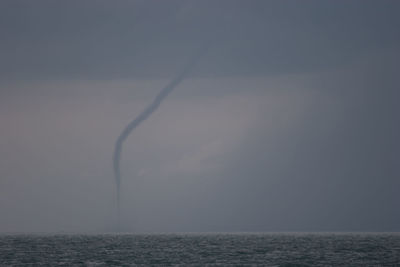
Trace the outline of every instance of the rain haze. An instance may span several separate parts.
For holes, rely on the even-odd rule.
[[[335,0],[217,1],[143,1],[35,1],[3,0],[0,6],[0,232],[98,232],[113,231],[118,223],[125,231],[138,232],[385,231],[400,231],[400,140],[400,90],[400,1]],[[207,48],[196,60],[195,64],[152,114],[130,133],[124,142],[120,160],[121,178],[120,223],[117,222],[117,193],[113,167],[113,156],[116,140],[126,126],[150,105],[163,88],[185,71],[185,66],[206,44]]]

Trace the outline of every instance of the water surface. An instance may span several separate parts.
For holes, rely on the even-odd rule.
[[[146,235],[122,234],[76,235],[0,235],[0,266],[57,266],[69,266],[73,265],[96,266],[122,265],[126,266],[149,265],[208,265],[212,266],[239,265],[290,266],[400,266],[400,234],[311,234],[307,233],[285,234],[151,234]]]

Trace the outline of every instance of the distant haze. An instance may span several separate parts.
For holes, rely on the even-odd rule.
[[[215,35],[215,42],[193,71],[168,97],[161,107],[126,139],[121,164],[123,175],[121,217],[124,229],[134,232],[259,231],[400,231],[400,163],[399,78],[400,60],[400,1],[337,0],[215,1],[143,1],[39,1],[5,0],[0,5],[0,232],[101,232],[114,230],[116,220],[116,199],[112,159],[115,140],[126,125],[151,103],[160,90],[171,81],[207,37]]]

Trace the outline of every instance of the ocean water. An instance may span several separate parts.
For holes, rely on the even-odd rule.
[[[400,234],[309,234],[305,233],[287,234],[244,234],[151,234],[147,235],[121,234],[79,235],[0,235],[0,266],[7,266],[130,266],[141,266],[158,265],[165,266],[190,265],[205,266],[241,266],[246,265],[259,266],[400,266]]]

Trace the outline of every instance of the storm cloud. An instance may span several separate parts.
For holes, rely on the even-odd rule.
[[[398,27],[400,6],[398,1],[264,1],[170,1],[1,1],[0,6],[0,232],[63,231],[109,231],[114,227],[116,199],[111,158],[115,139],[123,128],[145,108],[186,62],[209,35],[217,37],[207,56],[168,98],[168,103],[152,115],[124,144],[124,176],[123,215],[124,229],[137,232],[192,231],[399,231],[400,215],[398,211],[400,180],[398,157],[400,151],[399,100],[400,38]]]

